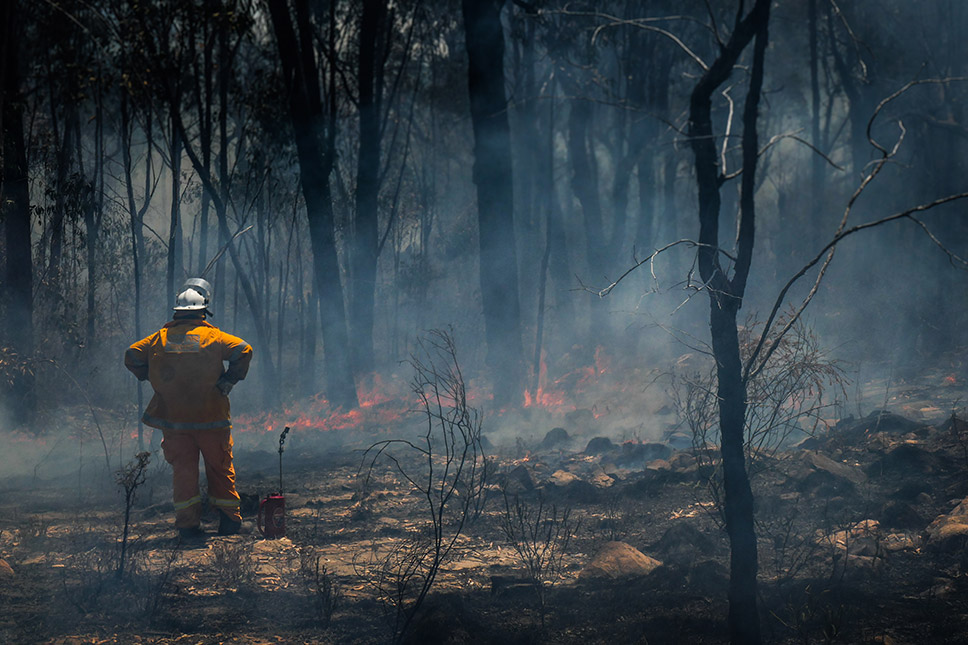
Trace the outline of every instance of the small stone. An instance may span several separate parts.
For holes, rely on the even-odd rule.
[[[929,543],[945,551],[953,551],[962,549],[968,541],[968,498],[960,501],[954,509],[948,514],[939,516],[927,527],[926,531],[929,537]]]
[[[968,525],[956,520],[952,520],[943,524],[932,537],[943,542],[953,538],[959,538],[968,537]]]
[[[555,427],[548,432],[543,439],[540,446],[543,449],[550,449],[560,447],[566,444],[570,441],[570,437],[567,431],[561,427]]]
[[[658,541],[649,547],[650,551],[662,556],[666,560],[694,562],[703,556],[707,556],[716,553],[718,547],[711,539],[690,524],[683,522],[675,522]]]
[[[908,476],[916,474],[924,475],[937,473],[945,468],[949,458],[929,451],[915,444],[904,443],[897,446],[867,467],[867,473],[872,476],[879,477],[896,477],[901,474]]]
[[[920,547],[920,540],[917,536],[904,533],[892,533],[885,536],[882,542],[883,547],[887,552],[908,551],[914,551]]]
[[[509,493],[513,493],[533,490],[535,487],[534,481],[529,471],[525,465],[521,464],[516,467],[507,474],[507,483],[506,488]]]
[[[11,580],[16,577],[14,572],[12,568],[4,559],[0,559],[0,580]]]
[[[670,457],[672,453],[672,449],[668,446],[664,444],[654,443],[640,443],[630,441],[623,443],[621,448],[622,452],[620,460],[627,463],[634,463],[643,464],[659,459],[666,459]]]
[[[621,542],[608,542],[603,547],[586,566],[579,575],[579,579],[607,579],[616,580],[625,578],[645,576],[660,566],[661,562],[642,553],[627,543]]]
[[[806,452],[804,459],[817,470],[828,473],[836,477],[847,480],[854,484],[860,484],[866,481],[867,477],[861,470],[833,460],[821,454],[812,452]]]
[[[868,519],[857,523],[846,529],[829,534],[818,531],[817,543],[822,544],[861,558],[873,558],[880,553],[880,536],[879,523],[875,520]]]
[[[607,488],[612,486],[615,482],[615,480],[605,472],[597,472],[589,478],[589,482],[597,488]]]
[[[688,452],[679,451],[669,458],[668,461],[671,467],[678,471],[685,472],[695,470],[697,465],[697,461],[694,455]]]
[[[885,526],[892,528],[908,529],[923,528],[928,522],[910,504],[895,501],[886,505],[881,512],[880,519],[880,523]]]
[[[617,448],[610,438],[602,436],[591,438],[584,452],[590,455],[601,455],[616,450]]]
[[[948,578],[935,578],[933,586],[926,591],[921,593],[919,597],[926,598],[938,598],[950,595],[956,591],[956,589],[954,581]]]
[[[556,486],[565,486],[579,479],[575,474],[562,470],[557,470],[550,476],[549,481]]]

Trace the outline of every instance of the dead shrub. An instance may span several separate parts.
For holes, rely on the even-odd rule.
[[[20,547],[29,551],[41,551],[45,550],[45,545],[52,522],[51,519],[40,515],[29,515],[26,520],[20,522],[20,527],[17,532],[17,540]]]
[[[747,396],[744,446],[748,472],[751,480],[768,468],[775,467],[778,451],[800,436],[815,436],[828,430],[825,414],[837,407],[846,396],[846,377],[838,361],[830,358],[813,332],[799,319],[782,338],[767,338],[764,350],[775,348],[762,368],[752,373],[746,385]],[[690,429],[699,475],[712,495],[720,522],[724,523],[723,507],[722,465],[718,450],[709,448],[720,444],[716,369],[711,359],[701,368],[681,368],[672,373],[671,394],[679,417]],[[739,334],[741,356],[746,363],[758,343],[762,324],[749,319]],[[782,317],[772,329],[781,331],[786,326]]]
[[[66,598],[81,614],[88,614],[101,606],[103,593],[119,587],[117,580],[117,553],[114,546],[106,535],[89,528],[79,528],[72,531],[68,538],[71,546],[63,564],[62,588]]]
[[[321,627],[326,627],[330,624],[333,614],[342,602],[343,596],[341,588],[323,562],[323,557],[311,547],[301,553],[300,564],[300,573],[309,587],[313,607],[316,619]]]
[[[794,579],[810,565],[814,562],[820,551],[819,544],[804,533],[803,522],[797,509],[799,497],[784,512],[764,513],[756,521],[757,534],[766,540],[772,547],[770,551],[772,558],[768,561],[772,566],[774,580],[781,585]]]
[[[501,518],[501,528],[507,543],[513,548],[525,570],[538,600],[542,626],[544,626],[547,589],[553,586],[562,576],[564,559],[567,553],[573,534],[579,530],[582,521],[573,519],[569,507],[559,512],[556,505],[547,506],[539,492],[535,504],[529,504],[516,495],[512,499],[504,493],[504,512]]]
[[[601,516],[597,518],[596,524],[589,526],[590,531],[596,541],[603,542],[625,541],[632,530],[634,513],[629,499],[612,491],[605,498],[602,508]]]
[[[358,568],[375,589],[384,607],[396,642],[402,641],[442,567],[451,556],[467,522],[480,515],[484,505],[488,464],[482,445],[482,414],[468,404],[464,380],[457,358],[456,346],[449,331],[433,330],[420,338],[409,362],[414,372],[410,387],[420,403],[419,413],[425,422],[424,430],[415,439],[390,439],[374,443],[364,453],[359,472],[361,482],[360,505],[365,505],[373,482],[384,472],[394,472],[413,489],[421,504],[416,517],[418,528],[381,558],[376,555]]]
[[[968,470],[968,421],[965,420],[966,416],[966,410],[963,408],[952,410],[951,415],[942,427],[950,432],[950,436],[962,458],[964,467]]]
[[[136,455],[134,460],[123,467],[116,472],[115,481],[124,490],[125,500],[121,548],[117,574],[119,578],[123,577],[126,562],[127,548],[130,524],[130,515],[136,496],[139,487],[144,484],[146,477],[146,469],[150,460],[150,452],[141,452]]]
[[[180,552],[177,543],[154,556],[143,546],[143,542],[137,540],[130,549],[125,576],[119,579],[117,574],[119,555],[117,541],[109,532],[95,530],[89,527],[77,527],[67,536],[71,547],[61,567],[61,586],[65,601],[84,615],[99,612],[123,621],[135,616],[150,623],[157,612],[176,569],[175,565]]]
[[[791,631],[799,641],[805,644],[816,642],[815,637],[819,636],[820,641],[827,644],[837,642],[847,626],[848,616],[848,606],[840,592],[826,587],[818,589],[809,584],[799,587],[795,587],[788,593],[781,612],[773,612],[773,617],[784,627]]]
[[[167,590],[177,570],[175,565],[180,554],[179,546],[175,544],[160,554],[160,561],[156,564],[151,562],[146,552],[142,551],[133,560],[138,575],[129,581],[129,587],[135,595],[139,603],[139,607],[146,621],[150,623],[156,614]]]
[[[247,544],[242,542],[224,540],[215,543],[212,547],[212,570],[218,583],[224,587],[234,589],[251,586],[255,578],[255,570],[250,551]]]

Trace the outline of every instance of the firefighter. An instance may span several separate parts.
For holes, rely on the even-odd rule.
[[[235,384],[246,376],[253,351],[244,340],[221,331],[208,322],[211,287],[204,279],[189,279],[176,297],[173,319],[157,332],[131,345],[125,354],[125,365],[140,381],[148,380],[155,392],[142,417],[144,424],[163,431],[162,449],[166,460],[173,467],[173,496],[176,528],[183,539],[203,538],[205,533],[200,526],[202,508],[199,490],[199,453],[204,459],[210,504],[219,510],[218,535],[232,535],[241,531],[240,498],[235,487],[235,472],[233,467],[229,393]]]

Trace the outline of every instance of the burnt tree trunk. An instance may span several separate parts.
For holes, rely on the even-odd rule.
[[[202,47],[201,71],[197,68],[199,60],[192,60],[195,67],[195,82],[193,86],[195,104],[200,117],[198,127],[202,164],[207,168],[211,168],[212,139],[213,135],[212,121],[215,65],[211,43],[212,35],[210,31],[211,23],[206,14],[206,19],[200,26],[202,33],[201,41]],[[200,206],[198,226],[199,238],[197,253],[197,271],[203,270],[208,262],[208,246],[210,201],[206,192],[202,191],[200,198]],[[220,66],[220,82],[222,71]],[[225,32],[220,30],[219,35]],[[191,264],[190,259],[187,264]]]
[[[220,198],[223,205],[229,202],[229,185],[228,114],[229,110],[228,91],[231,78],[232,60],[234,56],[229,45],[229,25],[224,17],[220,17],[217,24],[218,71],[217,75],[218,113],[218,139],[220,143],[217,161],[217,171],[220,178]],[[226,264],[223,257],[216,263],[215,288],[216,306],[224,312],[227,292]],[[215,237],[222,244],[227,243],[229,238],[219,233]],[[222,230],[217,221],[216,231]],[[206,165],[206,172],[210,172]]]
[[[754,184],[758,147],[756,124],[763,73],[770,0],[757,0],[750,13],[738,20],[729,40],[695,86],[690,98],[689,138],[694,154],[698,187],[700,228],[698,257],[700,273],[710,300],[710,327],[713,352],[717,367],[717,390],[724,478],[724,511],[731,550],[728,623],[731,643],[757,643],[761,641],[757,595],[758,558],[753,511],[753,496],[746,467],[744,444],[745,440],[746,390],[738,338],[737,317],[745,291],[755,237]],[[719,241],[720,189],[724,179],[717,162],[716,144],[712,127],[711,96],[730,76],[739,57],[755,36],[756,40],[749,87],[743,117],[743,169],[736,260],[731,278],[721,265]]]
[[[132,155],[132,133],[134,126],[129,106],[131,98],[126,87],[120,98],[121,134],[121,147],[123,160],[125,184],[130,226],[134,300],[134,338],[142,338],[142,263],[145,257],[145,242],[143,230],[144,216],[150,203],[152,170],[151,165],[152,133],[150,109],[146,114],[146,150],[144,200],[141,208],[137,206],[134,191],[134,173]],[[144,409],[143,381],[138,380],[137,385],[138,410]],[[144,450],[143,423],[138,414],[138,438],[139,450]]]
[[[500,0],[462,0],[462,8],[469,65],[468,78],[471,118],[475,139],[473,178],[477,191],[480,255],[480,282],[487,348],[487,363],[494,386],[495,403],[498,407],[518,401],[523,394],[523,368],[516,243],[514,234],[513,195],[510,136],[503,64],[505,43],[500,15],[504,2]]]
[[[350,297],[350,324],[351,348],[354,372],[359,376],[372,372],[374,365],[373,335],[374,319],[374,303],[378,249],[378,198],[380,186],[380,158],[381,144],[380,107],[382,92],[382,77],[377,74],[378,58],[382,48],[380,35],[387,15],[387,0],[364,0],[360,25],[358,75],[359,142],[357,164],[356,211],[351,258],[352,270]]]
[[[593,283],[601,281],[609,272],[608,266],[610,261],[604,230],[602,207],[599,193],[598,170],[590,145],[588,127],[592,121],[593,113],[591,100],[578,96],[570,101],[568,124],[568,158],[571,169],[571,183],[574,194],[580,204],[584,228],[589,276]],[[586,349],[590,356],[596,346],[604,342],[602,336],[607,330],[607,309],[603,299],[591,299],[590,304],[590,319],[588,343]],[[578,94],[579,89],[576,84],[572,94]]]
[[[89,194],[84,206],[85,237],[87,257],[86,312],[86,324],[85,337],[88,350],[97,352],[98,337],[95,332],[96,322],[96,292],[99,269],[97,262],[97,245],[103,218],[104,194],[104,152],[103,107],[100,80],[95,90],[95,149],[92,178],[89,183]],[[80,149],[77,154],[80,158]]]
[[[816,150],[823,150],[824,146],[821,140],[821,109],[819,81],[819,37],[817,7],[817,0],[809,0],[808,7],[809,55],[811,109],[811,141]],[[818,154],[812,154],[811,159],[810,181],[811,193],[811,209],[804,223],[817,222],[819,217],[824,211],[823,170],[823,158]],[[820,245],[819,234],[820,226],[812,226],[807,228],[811,231],[809,243],[811,249],[816,248]]]
[[[172,302],[180,285],[183,272],[181,255],[182,235],[180,216],[182,142],[180,132],[173,125],[169,144],[171,176],[171,197],[166,272],[166,295]]]
[[[553,76],[549,83],[551,99],[548,104],[547,126],[540,147],[542,171],[538,177],[539,181],[537,188],[542,198],[541,208],[544,214],[547,228],[547,238],[551,248],[548,270],[548,276],[553,285],[553,292],[559,294],[567,293],[574,285],[573,273],[569,265],[569,252],[563,212],[555,187],[555,154],[557,87],[557,81]],[[575,314],[573,298],[559,296],[555,297],[555,307],[558,320],[571,320]],[[568,349],[566,345],[562,350]]]
[[[3,48],[2,161],[0,165],[2,192],[0,211],[3,217],[6,251],[5,279],[2,288],[5,317],[2,342],[26,360],[33,352],[32,282],[33,278],[29,194],[23,114],[23,97],[20,86],[19,42],[17,18],[18,2],[7,2],[2,8]],[[5,395],[15,423],[26,423],[32,418],[35,407],[34,379],[29,372],[17,373]]]
[[[637,140],[648,148],[638,157],[637,174],[639,199],[635,235],[635,248],[640,255],[647,255],[654,247],[653,227],[656,223],[674,228],[675,211],[667,204],[659,215],[659,200],[671,202],[674,194],[674,176],[660,187],[658,176],[670,158],[674,160],[678,156],[666,150],[669,146],[658,143],[663,130],[660,126],[660,119],[668,119],[669,107],[670,79],[673,59],[654,33],[637,33],[633,40],[633,47],[641,53],[640,60],[647,60],[649,65],[640,65],[633,68],[633,76],[640,84],[629,93],[634,105],[643,111],[639,117]]]
[[[71,108],[67,108],[64,115],[60,143],[56,153],[55,185],[56,191],[54,198],[53,210],[50,217],[50,244],[47,268],[47,282],[50,286],[50,292],[58,303],[63,304],[63,289],[61,272],[64,250],[64,242],[65,228],[68,217],[68,196],[72,188],[70,182],[73,130],[76,121],[70,113]],[[56,110],[53,92],[51,98],[51,120],[53,133],[56,139]],[[73,105],[69,94],[64,102]],[[66,312],[67,306],[62,310]]]
[[[329,179],[334,165],[335,105],[329,105],[330,121],[326,129],[325,142],[320,144],[318,122],[322,112],[316,64],[312,51],[300,50],[286,3],[282,0],[270,0],[268,6],[278,45],[289,102],[289,110],[295,137],[303,194],[306,204],[314,268],[314,285],[319,294],[321,325],[325,353],[326,395],[330,402],[342,406],[356,406],[358,402],[350,361],[342,282],[335,241],[334,216]],[[296,0],[301,32],[309,34],[309,12],[305,0]],[[335,80],[330,81],[330,99],[334,101]],[[330,20],[331,43],[335,26]]]

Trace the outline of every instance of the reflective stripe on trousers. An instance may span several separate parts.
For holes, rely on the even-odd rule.
[[[182,501],[177,501],[173,504],[176,511],[180,511],[196,504],[201,504],[201,495],[196,495],[188,500]]]
[[[221,508],[233,508],[238,509],[240,505],[240,500],[237,498],[221,499],[210,496],[209,501],[211,505]]]

